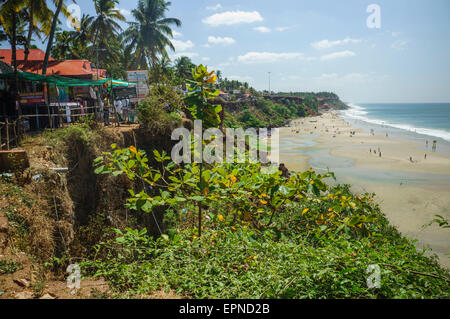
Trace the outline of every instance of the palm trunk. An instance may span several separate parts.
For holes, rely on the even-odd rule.
[[[52,44],[55,32],[59,14],[62,8],[62,7],[64,0],[59,0],[57,8],[55,14],[53,18],[52,24],[49,36],[48,41],[47,47],[44,60],[42,72],[42,75],[45,75],[47,71],[48,62],[52,46]]]
[[[34,6],[35,5],[31,4],[30,11],[29,23],[29,27],[26,44],[25,45],[25,53],[24,62],[26,63],[28,59],[29,53],[29,49],[31,41],[32,34],[34,27]]]
[[[13,92],[14,96],[14,109],[16,106],[16,104],[18,100],[18,91],[19,87],[18,78],[16,48],[16,43],[17,39],[16,35],[17,13],[13,11],[12,16],[12,39],[11,43],[12,55],[12,62],[14,70],[14,88]],[[21,116],[22,114],[20,104],[18,110],[18,115]]]

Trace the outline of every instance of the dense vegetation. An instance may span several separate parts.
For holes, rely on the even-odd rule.
[[[306,110],[310,108],[305,103],[299,104],[297,102],[288,100],[281,102],[276,102],[262,98],[256,98],[253,102],[245,101],[238,103],[235,109],[230,110],[225,106],[225,112],[224,125],[227,127],[242,127],[246,128],[251,127],[255,128],[262,127],[280,127],[286,124],[288,120],[300,117],[303,117],[307,115]]]
[[[162,288],[171,289],[182,295],[200,298],[448,298],[450,274],[439,266],[434,257],[426,257],[423,251],[417,251],[413,242],[403,237],[392,227],[374,200],[374,194],[352,194],[348,185],[329,186],[326,180],[335,176],[331,173],[317,174],[311,170],[301,173],[291,172],[290,177],[283,177],[277,169],[271,170],[258,164],[238,163],[208,165],[200,163],[177,165],[166,154],[155,151],[152,158],[160,164],[151,168],[147,153],[133,147],[118,149],[113,145],[113,151],[98,158],[95,163],[97,174],[125,175],[128,179],[141,181],[147,186],[130,190],[127,208],[152,214],[157,207],[165,208],[165,232],[156,238],[147,235],[146,229],[116,229],[116,238],[95,245],[95,254],[81,264],[86,275],[101,276],[108,280],[117,293],[128,296],[143,294]],[[194,118],[203,119],[209,128],[217,125],[219,107],[207,103],[207,98],[217,94],[210,85],[215,77],[200,66],[196,71],[186,103]],[[367,270],[370,265],[380,266],[380,288],[368,288],[374,274]]]
[[[348,106],[340,100],[338,95],[334,93],[330,92],[316,92],[318,93],[310,92],[281,92],[276,95],[285,96],[294,96],[299,97],[304,99],[306,105],[310,105],[314,108],[315,106],[316,110],[322,103],[322,105],[326,103],[330,106],[328,107],[338,110],[346,109]]]

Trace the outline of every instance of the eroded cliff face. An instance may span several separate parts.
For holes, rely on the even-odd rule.
[[[63,256],[81,257],[92,251],[94,245],[99,241],[107,239],[106,229],[110,227],[122,228],[128,226],[147,227],[148,233],[159,236],[158,226],[164,230],[163,220],[164,208],[157,211],[152,215],[126,210],[125,204],[129,195],[129,188],[140,192],[144,187],[142,183],[131,181],[125,176],[95,175],[93,161],[104,152],[109,152],[113,143],[122,148],[134,146],[147,152],[151,165],[157,165],[152,159],[153,149],[170,151],[175,142],[171,140],[170,132],[161,131],[157,133],[135,126],[131,127],[109,128],[95,128],[86,133],[83,129],[70,129],[55,141],[55,136],[36,136],[25,140],[22,146],[27,152],[31,167],[14,175],[10,181],[0,181],[3,193],[11,195],[5,199],[5,207],[0,209],[10,212],[9,217],[16,219],[16,224],[24,228],[23,238],[17,240],[24,248],[29,247],[27,252],[43,261],[47,261],[55,256],[59,258]],[[66,170],[55,170],[55,168],[66,168]]]

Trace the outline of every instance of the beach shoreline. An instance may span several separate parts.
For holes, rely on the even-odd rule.
[[[397,227],[399,231],[409,238],[417,239],[417,247],[428,247],[437,255],[441,264],[450,269],[450,230],[434,225],[423,228],[438,214],[450,220],[450,157],[435,152],[424,150],[415,142],[393,139],[381,130],[372,134],[360,128],[353,126],[336,111],[328,111],[319,116],[296,119],[290,122],[289,126],[280,128],[280,162],[285,164],[290,170],[303,171],[312,168],[319,171],[328,169],[335,172],[339,183],[352,184],[352,190],[359,193],[364,192],[377,193],[376,200],[391,223]]]

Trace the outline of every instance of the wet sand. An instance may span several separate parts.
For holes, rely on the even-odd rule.
[[[316,117],[298,119],[291,122],[290,127],[280,128],[280,162],[284,163],[291,170],[307,170],[310,166],[319,171],[328,168],[336,173],[338,182],[351,184],[354,192],[375,192],[377,201],[388,218],[406,237],[418,239],[417,247],[430,247],[433,253],[437,254],[442,265],[450,268],[450,230],[433,225],[424,229],[423,225],[428,224],[437,213],[450,220],[450,158],[431,151],[432,138],[429,139],[428,151],[416,143],[397,140],[387,137],[381,129],[373,134],[354,127],[338,116],[337,112],[332,111]]]

